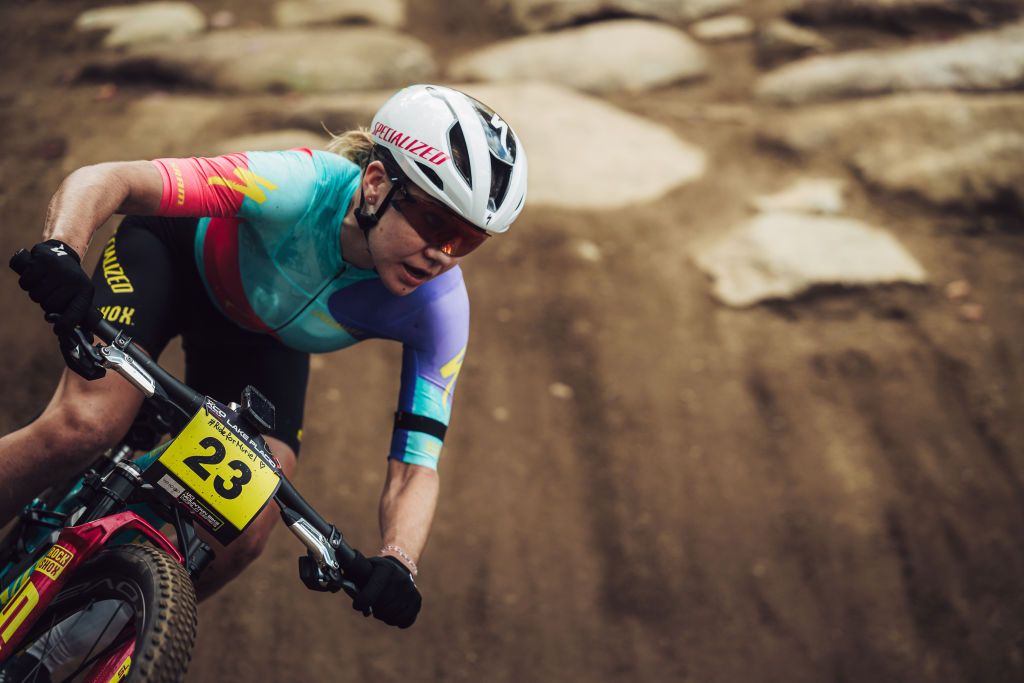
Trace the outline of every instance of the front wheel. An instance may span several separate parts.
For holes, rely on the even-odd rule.
[[[90,671],[115,652],[125,652],[133,639],[133,652],[110,680],[152,683],[169,683],[183,680],[190,660],[197,625],[195,592],[187,571],[165,552],[149,545],[124,545],[105,550],[81,568],[46,608],[13,657],[0,669],[0,683],[90,680]]]

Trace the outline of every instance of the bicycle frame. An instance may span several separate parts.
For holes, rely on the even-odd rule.
[[[74,527],[65,527],[61,532],[58,540],[47,552],[9,586],[0,597],[4,605],[0,613],[0,663],[5,661],[32,627],[45,607],[60,592],[67,580],[78,568],[106,546],[115,535],[122,532],[140,533],[180,563],[184,563],[184,557],[172,543],[135,512],[125,511]]]

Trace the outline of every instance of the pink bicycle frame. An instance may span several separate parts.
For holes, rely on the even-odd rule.
[[[180,564],[185,561],[176,547],[154,527],[134,512],[126,511],[91,522],[62,530],[57,541],[44,556],[18,578],[8,590],[15,592],[0,612],[0,663],[5,662],[33,626],[49,602],[53,600],[76,570],[100,551],[118,532],[133,531],[142,534],[155,545],[169,554]],[[101,660],[93,669],[88,681],[111,680],[121,680],[117,675],[134,648],[134,638]],[[128,672],[125,667],[122,677]]]

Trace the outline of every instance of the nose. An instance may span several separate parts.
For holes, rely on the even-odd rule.
[[[450,255],[437,246],[428,243],[424,250],[424,254],[429,260],[438,264],[443,268],[447,267],[455,262],[456,258]]]

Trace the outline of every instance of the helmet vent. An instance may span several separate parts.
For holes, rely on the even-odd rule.
[[[449,130],[448,134],[449,144],[451,150],[451,154],[454,164],[468,185],[472,188],[472,175],[468,149],[463,131],[460,123],[456,122]]]
[[[491,174],[491,179],[489,207],[495,211],[501,206],[507,192],[512,172],[511,166],[499,160],[494,156],[490,154]]]
[[[422,162],[416,162],[416,163],[420,170],[439,190],[444,191],[443,182],[437,173]]]

